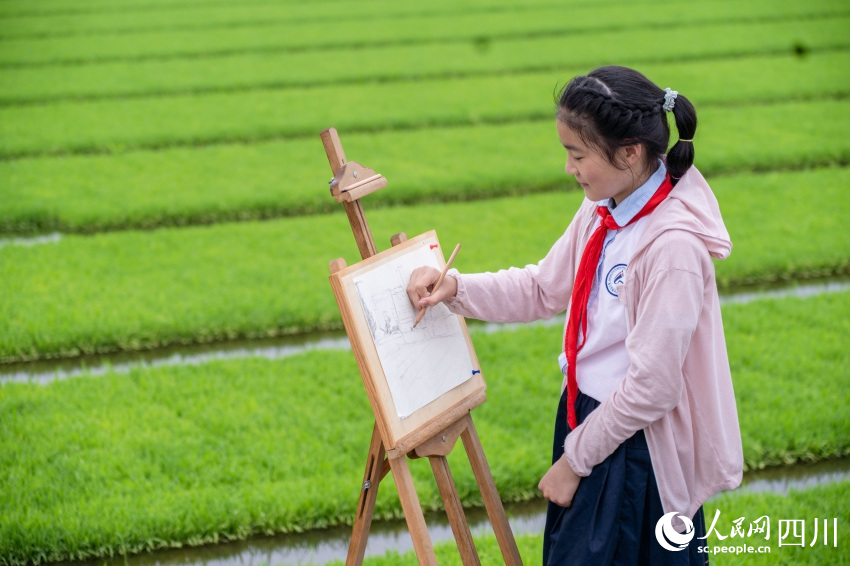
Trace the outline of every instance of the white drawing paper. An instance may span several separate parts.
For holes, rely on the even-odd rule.
[[[414,319],[418,313],[411,304],[405,289],[414,268],[426,265],[441,269],[427,242],[422,247],[353,279],[399,418],[403,419],[472,377],[473,364],[458,317],[442,304],[428,308],[420,323],[413,328]]]

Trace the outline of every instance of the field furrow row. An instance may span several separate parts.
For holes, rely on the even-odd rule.
[[[377,131],[439,125],[457,125],[537,119],[552,116],[555,90],[572,76],[588,70],[576,66],[539,72],[386,83],[376,90],[375,84],[331,85],[313,88],[294,88],[78,102],[73,100],[29,106],[0,108],[0,157],[10,158],[49,154],[98,153],[132,149],[313,136],[333,120],[338,128],[357,131]],[[842,96],[850,92],[850,75],[844,71],[850,60],[850,51],[844,50],[797,56],[746,57],[661,64],[646,63],[640,68],[657,82],[674,84],[680,92],[688,94],[699,107],[743,104],[748,105],[788,100]],[[784,80],[791,71],[799,80]]]
[[[330,61],[313,53],[230,56],[192,60],[150,61],[131,64],[113,63],[79,66],[61,66],[30,68],[0,68],[0,106],[21,105],[41,105],[58,102],[114,100],[223,93],[247,94],[253,91],[316,88],[346,88],[352,86],[367,86],[373,91],[394,82],[425,81],[546,72],[560,80],[573,70],[584,72],[589,68],[613,59],[639,68],[669,65],[677,67],[686,62],[696,65],[729,64],[731,60],[784,56],[806,57],[850,48],[850,41],[824,30],[818,39],[805,38],[784,26],[773,37],[772,45],[742,41],[735,45],[713,43],[709,37],[697,37],[692,41],[708,43],[700,54],[693,51],[659,53],[647,48],[621,55],[613,51],[600,57],[578,50],[558,50],[566,40],[547,38],[538,38],[501,42],[494,56],[456,57],[469,50],[469,46],[443,45],[439,46],[387,48],[384,57],[395,61],[374,65],[357,63],[358,51],[336,52]],[[575,37],[566,43],[581,43]],[[808,31],[813,33],[818,26],[811,26]]]
[[[325,23],[333,26],[350,17],[351,3],[347,0],[318,3],[255,2],[251,5],[241,1],[238,6],[228,3],[202,5],[182,4],[175,2],[159,6],[129,6],[122,4],[116,11],[105,7],[97,10],[60,13],[44,13],[3,17],[0,11],[0,41],[11,39],[41,39],[77,36],[106,35],[254,27],[259,28],[273,26]],[[362,0],[357,3],[358,25],[391,25],[399,19],[444,17],[448,19],[460,14],[480,14],[509,12],[520,16],[526,12],[552,8],[558,6],[564,9],[581,8],[581,2],[566,3],[549,0],[519,4],[505,0],[466,0],[462,3],[445,0],[436,0],[425,5],[387,2],[380,0]],[[627,2],[606,2],[606,8]]]
[[[46,0],[35,3],[24,0],[4,0],[0,5],[0,18],[6,19],[23,18],[49,18],[68,15],[93,15],[106,13],[125,12],[134,15],[141,12],[193,9],[198,11],[233,5],[226,0],[139,0],[117,4],[108,0],[77,0],[72,3],[62,0]],[[274,3],[295,6],[299,3],[294,0],[245,0],[239,4],[248,9],[254,9],[270,3]],[[336,0],[316,0],[310,5],[320,6],[332,3]],[[339,0],[343,3],[347,0]]]
[[[566,155],[555,128],[555,96],[566,80],[604,64],[627,65],[689,98],[698,109],[694,162],[713,188],[734,246],[729,259],[713,262],[720,292],[850,276],[850,4],[836,0],[610,0],[435,0],[425,3],[354,0],[0,0],[0,365],[30,371],[64,357],[89,368],[93,355],[146,350],[343,329],[328,277],[331,259],[360,260],[344,208],[327,193],[331,173],[318,133],[336,126],[348,157],[385,175],[390,185],[361,201],[378,250],[387,249],[392,234],[437,231],[444,253],[463,243],[454,267],[465,273],[538,263],[568,226],[585,194],[565,172]],[[251,356],[158,366],[153,362],[41,382],[0,382],[0,566],[34,566],[95,558],[117,565],[119,555],[351,523],[374,419],[351,350],[310,350],[277,360]],[[850,291],[844,283],[819,296],[761,296],[750,302],[724,301],[723,319],[747,469],[849,456]],[[561,324],[470,326],[489,400],[474,413],[500,495],[507,502],[539,497],[537,483],[550,464],[551,428],[562,379],[555,359],[563,346]],[[732,494],[711,500],[731,514],[813,513],[848,520],[847,481],[783,497]],[[463,505],[482,505],[472,473],[461,450],[449,456]],[[424,509],[442,505],[430,468],[421,460],[410,463]],[[844,548],[771,554],[789,563],[845,562],[850,553]],[[377,519],[402,516],[395,490],[388,486],[377,501]],[[539,559],[539,535],[519,539],[529,563]],[[486,539],[483,564],[501,563],[494,541]],[[416,556],[390,554],[374,564],[416,563]],[[457,561],[454,544],[439,549],[441,558]]]
[[[733,35],[729,27],[742,26],[755,29],[755,36],[748,39],[751,44],[759,40],[758,28],[770,25],[804,31],[807,27],[817,23],[828,28],[834,20],[848,18],[848,9],[828,0],[817,0],[811,6],[785,0],[777,9],[776,3],[758,0],[750,11],[750,3],[708,2],[695,5],[693,10],[647,10],[644,5],[619,5],[608,8],[589,6],[566,11],[561,7],[525,12],[520,16],[509,12],[401,19],[391,24],[369,27],[368,33],[344,19],[330,22],[247,28],[97,35],[82,41],[75,37],[48,39],[8,39],[1,42],[0,67],[66,64],[81,64],[111,61],[132,62],[154,58],[165,59],[206,57],[242,53],[294,53],[310,51],[321,57],[331,58],[334,50],[377,48],[451,45],[467,49],[468,56],[487,56],[496,44],[512,39],[550,38],[582,40],[585,51],[590,40],[602,47],[605,35],[617,34],[616,46],[622,51],[643,45],[662,53],[674,44],[680,52],[686,44],[676,44],[671,35],[686,32],[689,38],[708,34],[716,38],[718,26]],[[627,33],[644,33],[644,41],[633,43],[623,36]],[[663,33],[667,42],[652,41],[659,33]],[[560,48],[569,51],[568,44]]]
[[[98,156],[28,159],[0,162],[0,233],[30,233],[40,231],[86,232],[314,214],[339,210],[325,188],[331,175],[314,123],[315,135],[304,139],[130,152]],[[553,118],[504,124],[467,125],[503,114],[509,83],[490,96],[465,108],[422,99],[422,108],[410,117],[427,115],[428,103],[436,115],[454,114],[460,125],[452,127],[422,127],[395,131],[350,133],[370,125],[355,112],[337,125],[349,158],[376,169],[389,179],[389,187],[365,200],[368,208],[399,204],[482,199],[509,194],[525,194],[575,186],[564,174],[564,153],[557,141]],[[701,111],[695,144],[697,162],[707,174],[795,169],[850,161],[850,100],[818,100],[753,106],[707,107]],[[722,84],[745,100],[754,87],[765,84],[741,73]],[[403,109],[384,105],[384,118],[406,119]],[[670,83],[689,93],[686,74]],[[809,88],[805,82],[784,83]],[[462,114],[483,111],[483,116]],[[136,123],[145,126],[143,114]],[[553,112],[542,105],[540,112]],[[76,139],[69,130],[71,144]]]
[[[262,222],[246,222],[202,227],[64,237],[57,242],[29,247],[11,245],[0,248],[0,362],[123,350],[145,349],[173,344],[281,334],[340,326],[338,310],[329,288],[321,283],[328,276],[327,263],[337,257],[358,259],[348,223],[340,209],[336,214]],[[846,273],[850,268],[850,232],[841,228],[850,216],[850,168],[830,168],[821,170],[715,178],[713,183],[735,246],[731,259],[716,264],[719,286]],[[403,231],[411,236],[435,228],[446,248],[462,241],[465,251],[456,264],[463,271],[482,271],[535,262],[542,258],[567,225],[583,197],[579,190],[476,202],[387,208],[366,213],[379,249],[384,249],[392,233]]]
[[[115,144],[132,149],[135,137],[151,139],[142,143],[168,143],[169,138],[179,140],[181,133],[216,140],[217,133],[204,136],[203,129],[223,131],[248,139],[252,133],[293,137],[313,135],[325,125],[329,114],[337,115],[340,125],[357,130],[375,130],[470,122],[500,122],[548,117],[552,113],[554,91],[570,77],[587,69],[575,67],[547,71],[465,77],[421,81],[411,80],[382,84],[376,92],[375,84],[331,85],[314,88],[268,89],[201,95],[178,95],[122,100],[80,102],[72,100],[29,107],[0,109],[1,132],[8,138],[0,147],[10,153],[18,146],[38,151],[39,146],[27,140],[27,135],[44,139],[56,138],[46,149],[50,151],[95,149]],[[671,82],[700,106],[752,105],[787,100],[842,96],[850,92],[850,77],[842,71],[850,62],[850,50],[841,50],[801,55],[757,56],[643,65],[644,72],[660,83]],[[791,72],[798,80],[782,81]]]
[[[282,360],[248,359],[162,368],[139,368],[130,372],[39,384],[0,385],[0,469],[4,469],[4,489],[0,491],[0,556],[7,564],[100,556],[161,548],[191,541],[195,544],[351,522],[371,427],[372,418],[352,352],[311,352]],[[844,409],[850,401],[850,388],[846,387],[847,335],[850,330],[850,291],[815,297],[771,300],[722,307],[748,468],[840,456],[850,453],[850,428]],[[551,430],[562,380],[555,359],[562,331],[559,326],[538,327],[472,336],[488,386],[488,402],[475,411],[476,425],[502,498],[508,501],[525,500],[537,494],[536,484],[549,465]],[[449,456],[454,478],[465,504],[481,504],[464,452],[456,450]],[[411,461],[420,500],[426,509],[437,509],[441,503],[427,462]],[[378,499],[376,518],[401,515],[394,488],[386,486]],[[807,379],[801,403],[800,375]]]

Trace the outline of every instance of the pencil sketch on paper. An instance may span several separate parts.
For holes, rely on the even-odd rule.
[[[408,299],[406,288],[411,272],[417,267],[428,265],[440,269],[434,255],[425,244],[421,249],[406,254],[354,279],[354,284],[384,372],[399,418],[404,418],[471,378],[474,365],[457,315],[452,314],[444,304],[429,308],[420,323],[413,329],[413,325],[417,312]]]

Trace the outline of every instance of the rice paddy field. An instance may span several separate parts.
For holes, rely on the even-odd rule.
[[[722,294],[842,280],[850,273],[850,5],[836,0],[566,1],[438,0],[424,4],[363,0],[247,0],[235,4],[216,0],[0,0],[0,566],[120,562],[128,555],[349,524],[353,520],[373,419],[351,351],[305,351],[281,360],[257,356],[172,365],[138,364],[127,372],[109,368],[110,356],[203,344],[214,350],[232,343],[342,329],[327,275],[330,259],[360,259],[345,213],[326,191],[330,172],[318,132],[336,126],[348,157],[384,173],[390,186],[362,201],[379,250],[388,247],[391,234],[436,229],[443,243],[464,243],[455,267],[470,273],[538,262],[564,230],[583,197],[580,187],[564,174],[564,156],[555,131],[553,94],[570,78],[604,64],[628,65],[687,96],[697,108],[696,163],[714,189],[734,244],[731,258],[715,265]],[[824,295],[772,297],[722,307],[748,470],[850,457],[850,290],[845,286]],[[550,459],[552,419],[561,383],[555,360],[561,335],[559,324],[490,330],[473,323],[472,337],[488,383],[488,400],[474,415],[500,494],[506,502],[531,500]],[[774,519],[770,555],[712,555],[714,564],[850,564],[846,535],[850,482],[841,481],[782,494],[723,493],[706,504],[707,519],[721,508],[724,534],[738,517]],[[837,545],[778,546],[778,520],[828,518],[838,525]],[[4,367],[26,372],[74,359],[84,368],[75,378],[3,381]],[[450,457],[464,504],[482,505],[463,453]],[[420,498],[427,510],[441,506],[428,464],[411,462]],[[401,516],[390,477],[378,496],[376,519]],[[526,564],[539,563],[542,536],[525,534],[517,540]],[[483,564],[502,563],[494,538],[477,538]],[[416,564],[415,554],[391,552],[371,564]],[[460,564],[452,543],[437,546],[440,563]],[[103,371],[85,371],[94,354],[107,357]],[[713,534],[708,544],[731,544]]]

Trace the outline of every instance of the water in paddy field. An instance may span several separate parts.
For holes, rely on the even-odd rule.
[[[339,331],[326,333],[258,340],[247,340],[195,346],[180,346],[155,350],[26,363],[0,365],[0,384],[7,382],[48,383],[57,379],[69,379],[81,375],[100,375],[111,371],[126,372],[137,367],[201,364],[214,360],[253,357],[277,359],[312,351],[351,349],[345,332]],[[61,564],[65,566],[220,566],[324,564],[332,560],[344,561],[351,532],[350,526],[295,534],[252,538],[246,541],[162,551],[132,556]],[[827,483],[850,480],[850,457],[815,464],[784,466],[747,473],[739,491],[772,492],[785,493],[790,489],[804,489]],[[850,276],[805,284],[778,286],[724,293],[720,298],[724,304],[790,297],[802,297],[850,290]],[[401,520],[373,523],[368,540],[366,556],[382,555],[390,550],[405,552],[414,549],[405,523]],[[536,501],[505,505],[514,535],[543,532],[546,506],[545,501]],[[453,535],[445,515],[439,512],[425,515],[433,543],[452,539]],[[465,511],[474,535],[493,532],[483,508]],[[472,323],[473,332],[497,332],[523,325],[487,324]],[[533,324],[562,326],[563,315]],[[388,495],[382,490],[379,497]]]
[[[62,563],[57,566],[186,566],[321,565],[333,560],[345,561],[351,530],[350,526],[295,534],[252,538],[248,540],[231,543],[162,551],[146,554],[85,562]],[[742,484],[735,492],[767,492],[786,493],[791,489],[805,489],[834,482],[850,480],[850,457],[816,463],[776,467],[747,473]],[[414,549],[404,520],[372,523],[365,556],[382,555],[388,551],[406,552]],[[504,505],[514,534],[542,533],[545,521],[546,503],[543,499],[529,502]],[[432,541],[437,543],[454,539],[450,526],[443,512],[426,513],[426,521]],[[466,510],[466,516],[474,536],[493,532],[484,509]],[[382,490],[377,497],[388,496]],[[710,501],[705,505],[710,508]]]

